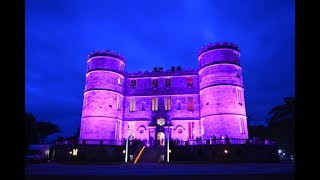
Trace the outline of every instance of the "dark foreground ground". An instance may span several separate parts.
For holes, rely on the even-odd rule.
[[[61,164],[57,163],[37,164],[29,164],[25,166],[25,180],[76,180],[95,180],[124,179],[128,180],[133,179],[145,180],[147,179],[151,180],[155,179],[172,180],[170,179],[197,180],[197,179],[204,180],[210,179],[217,180],[291,180],[295,180],[295,164],[291,162],[286,163],[283,162],[279,163],[259,163],[225,164],[179,164],[175,163],[167,164],[107,164],[94,165],[82,164]]]

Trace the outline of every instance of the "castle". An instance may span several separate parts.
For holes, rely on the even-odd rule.
[[[148,142],[162,144],[165,137],[186,141],[201,137],[205,139],[214,136],[218,137],[226,135],[230,138],[239,139],[248,139],[247,119],[246,114],[242,73],[242,69],[240,65],[240,53],[239,48],[236,44],[225,42],[209,44],[200,49],[198,55],[198,69],[186,70],[179,66],[166,70],[161,67],[156,67],[151,71],[129,73],[125,71],[125,58],[118,53],[107,51],[96,51],[89,54],[87,62],[87,69],[80,132],[80,141],[84,140],[88,143],[99,140],[110,141],[125,139],[140,139]]]

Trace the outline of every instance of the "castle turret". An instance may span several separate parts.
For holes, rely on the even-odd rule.
[[[86,80],[85,87],[81,124],[80,137],[80,141],[86,140],[86,143],[90,143],[99,142],[97,140],[118,140],[122,138],[121,134],[123,114],[124,87],[123,83],[125,78],[124,75],[125,59],[119,54],[109,51],[96,51],[88,55],[87,66]]]
[[[199,50],[198,59],[200,68],[198,73],[200,84],[200,122],[203,128],[202,134],[204,138],[208,138],[214,135],[217,136],[226,135],[230,138],[248,139],[247,121],[244,97],[244,91],[242,77],[242,70],[240,64],[240,54],[239,47],[232,43],[223,42],[223,43],[210,44]]]

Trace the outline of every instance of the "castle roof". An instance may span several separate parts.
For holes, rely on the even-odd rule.
[[[240,50],[238,46],[239,45],[237,45],[233,43],[226,42],[220,43],[221,42],[217,42],[214,44],[210,43],[202,47],[198,52],[198,56],[200,56],[202,54],[211,50],[218,49],[226,48],[235,50],[239,52]]]

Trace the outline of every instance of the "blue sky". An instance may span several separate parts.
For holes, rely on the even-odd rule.
[[[181,66],[186,69],[197,69],[197,52],[203,46],[209,43],[229,41],[236,43],[240,48],[246,103],[247,114],[251,117],[250,124],[263,124],[268,117],[267,113],[272,107],[282,104],[284,97],[295,95],[295,13],[294,0],[153,0],[90,0],[85,1],[65,0],[27,0],[25,6],[25,101],[26,111],[33,114],[38,120],[53,122],[61,128],[62,133],[50,137],[73,135],[80,125],[87,57],[90,52],[97,50],[112,50],[118,52],[126,58],[126,71],[130,72],[150,70],[154,67],[160,66],[167,70],[172,66]]]

